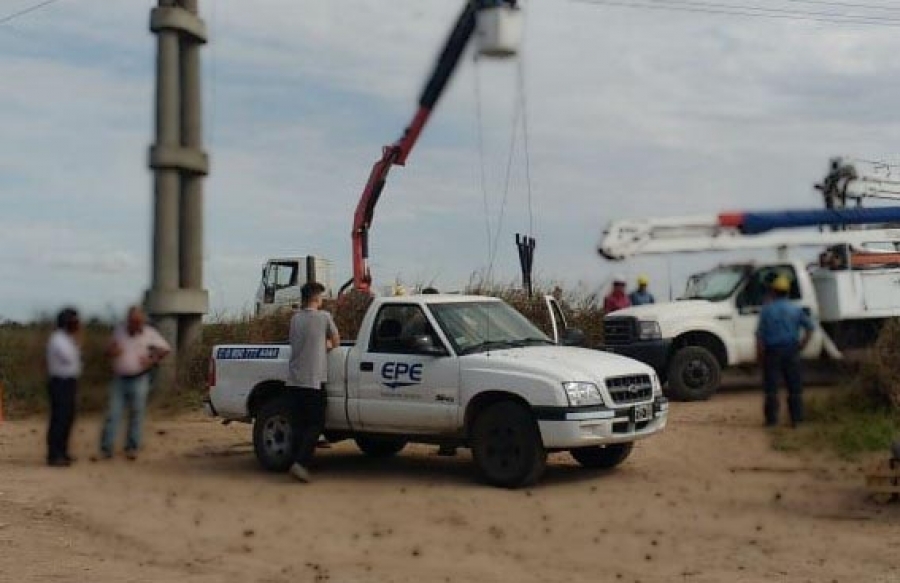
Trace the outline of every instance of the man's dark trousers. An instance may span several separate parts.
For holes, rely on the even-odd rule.
[[[327,402],[327,394],[324,388],[320,389],[297,387],[287,387],[292,399],[292,409],[294,417],[292,421],[294,462],[306,467],[313,456],[319,437],[325,428],[325,414]]]
[[[764,381],[765,397],[764,412],[767,425],[777,425],[779,416],[778,383],[779,377],[783,378],[788,390],[788,403],[792,424],[797,425],[803,421],[802,376],[799,349],[795,346],[769,346],[764,348]]]
[[[47,435],[48,461],[63,460],[69,458],[68,445],[75,415],[77,380],[72,378],[51,377],[48,384],[50,411],[50,421]]]

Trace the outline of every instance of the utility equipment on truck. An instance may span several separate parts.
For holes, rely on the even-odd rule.
[[[348,342],[328,354],[326,437],[331,441],[353,438],[364,453],[377,458],[396,454],[409,442],[471,447],[476,466],[485,482],[502,487],[517,487],[535,482],[544,470],[547,453],[567,450],[582,465],[589,468],[610,468],[626,460],[634,442],[664,429],[668,407],[656,374],[648,365],[616,355],[556,344],[579,341],[578,334],[566,331],[564,321],[554,320],[552,340],[502,300],[488,297],[445,295],[375,298],[364,318],[356,342]],[[285,384],[291,347],[286,344],[216,345],[211,359],[208,411],[225,419],[252,422],[254,449],[261,465],[271,471],[285,471],[292,463],[292,414]],[[552,298],[546,298],[552,315],[560,313]]]
[[[342,291],[351,285],[357,290],[366,293],[370,291],[372,279],[368,264],[369,250],[368,236],[375,210],[392,166],[404,166],[408,158],[454,72],[470,40],[475,36],[479,53],[485,57],[500,58],[516,55],[522,31],[522,17],[517,0],[467,0],[420,96],[416,113],[399,140],[383,148],[382,156],[373,167],[355,211],[352,232],[352,258],[353,278],[342,287]]]
[[[717,216],[626,220],[611,223],[597,251],[605,257],[616,261],[638,255],[756,249],[777,249],[779,257],[775,262],[724,265],[691,277],[685,297],[675,302],[633,307],[610,314],[604,318],[605,349],[638,359],[652,366],[667,385],[667,394],[676,400],[709,399],[719,387],[723,367],[756,364],[755,330],[770,281],[781,274],[793,282],[790,296],[821,324],[803,353],[804,358],[842,358],[842,350],[868,345],[887,318],[900,316],[900,229],[863,229],[858,226],[869,224],[883,225],[900,223],[900,207],[852,208],[845,204],[855,191],[835,181],[822,191],[826,197],[842,191],[825,210],[725,214]],[[815,266],[787,258],[787,249],[799,246],[819,246],[824,248]],[[818,226],[834,230],[785,231],[789,228]]]

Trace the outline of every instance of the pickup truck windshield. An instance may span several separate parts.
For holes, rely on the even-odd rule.
[[[690,278],[685,295],[683,299],[702,299],[712,301],[721,301],[731,296],[734,291],[747,275],[748,271],[744,266],[728,266],[715,269],[705,273],[695,275]]]
[[[540,344],[554,344],[549,338],[517,311],[503,302],[467,302],[463,303],[430,304],[431,311],[458,354],[463,355],[495,349],[518,347]]]

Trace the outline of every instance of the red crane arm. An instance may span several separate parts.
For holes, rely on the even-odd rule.
[[[396,165],[403,166],[415,145],[433,110],[453,74],[476,27],[476,17],[479,10],[503,5],[515,8],[518,0],[467,0],[463,9],[437,61],[433,71],[420,97],[418,110],[402,136],[397,142],[383,148],[381,159],[374,164],[355,211],[352,233],[352,260],[353,274],[352,285],[356,290],[369,293],[372,280],[368,265],[368,235],[373,219],[374,211],[392,167]]]

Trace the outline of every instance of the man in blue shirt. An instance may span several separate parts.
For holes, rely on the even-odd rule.
[[[810,340],[814,325],[807,313],[788,299],[791,287],[791,281],[786,276],[779,276],[771,284],[773,300],[764,306],[761,312],[756,334],[758,361],[764,366],[764,377],[765,399],[764,411],[767,426],[777,426],[779,405],[777,392],[778,376],[783,377],[788,390],[788,402],[792,425],[796,427],[803,419],[802,380],[800,354]],[[801,328],[804,332],[801,339]]]
[[[651,304],[655,303],[655,297],[648,291],[649,279],[645,276],[642,275],[637,278],[638,289],[629,294],[629,299],[632,306]]]

